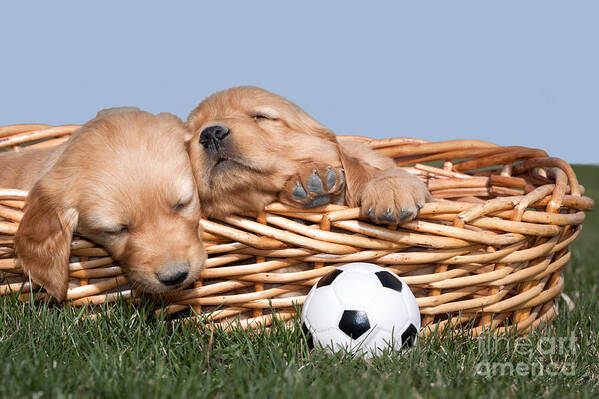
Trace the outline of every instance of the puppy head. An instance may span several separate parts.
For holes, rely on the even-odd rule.
[[[186,123],[193,136],[189,144],[189,152],[202,204],[202,210],[206,216],[222,216],[233,213],[249,213],[258,211],[275,199],[277,194],[302,162],[320,161],[336,165],[340,164],[336,139],[333,133],[308,115],[296,105],[282,97],[256,87],[237,87],[219,92],[207,98],[190,114]]]
[[[73,136],[56,162],[45,175],[40,178],[29,193],[24,216],[14,239],[20,263],[25,271],[30,272],[33,280],[45,287],[48,292],[59,300],[64,299],[68,284],[68,263],[72,236],[75,232],[105,247],[126,273],[132,286],[149,293],[161,293],[187,285],[198,277],[206,257],[200,237],[199,224],[200,213],[198,195],[184,141],[185,129],[181,121],[173,115],[161,114],[156,116],[142,111],[125,111],[101,115],[85,125]]]

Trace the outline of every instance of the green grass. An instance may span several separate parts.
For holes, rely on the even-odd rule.
[[[270,334],[250,334],[240,331],[211,334],[200,327],[173,323],[153,317],[151,304],[131,305],[125,302],[111,305],[111,316],[94,322],[84,319],[84,309],[20,303],[12,297],[0,298],[0,397],[60,398],[65,397],[239,397],[384,397],[557,397],[596,397],[599,393],[599,330],[597,301],[599,277],[599,213],[588,214],[583,233],[574,245],[572,261],[566,272],[565,291],[577,306],[571,312],[560,299],[560,314],[549,328],[528,337],[474,340],[467,336],[452,338],[439,337],[420,342],[416,349],[401,357],[395,352],[373,360],[353,359],[346,354],[330,356],[318,351],[309,351],[300,333],[275,326]],[[599,167],[581,166],[575,168],[590,197],[599,200]],[[552,338],[568,339],[565,348],[550,350]],[[501,367],[528,367],[528,372],[510,374],[508,369],[501,376]],[[547,375],[546,370],[552,371],[562,367],[558,375]]]

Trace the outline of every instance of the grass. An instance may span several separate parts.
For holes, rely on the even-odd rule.
[[[352,358],[346,354],[329,356],[319,351],[309,351],[301,333],[275,326],[270,334],[250,334],[240,331],[211,334],[204,329],[153,318],[152,304],[133,305],[123,302],[111,306],[111,316],[94,322],[84,319],[85,309],[18,302],[12,297],[0,297],[0,397],[66,398],[71,397],[121,397],[132,398],[163,397],[361,397],[499,397],[596,397],[599,393],[599,330],[597,296],[599,273],[596,261],[599,257],[599,213],[588,213],[584,231],[573,247],[573,259],[567,270],[565,291],[576,304],[572,312],[560,299],[560,314],[549,328],[524,338],[511,337],[498,339],[487,338],[475,340],[467,336],[452,338],[439,337],[420,341],[416,349],[401,357],[395,352],[370,361]],[[599,166],[577,166],[576,171],[589,196],[599,200]]]

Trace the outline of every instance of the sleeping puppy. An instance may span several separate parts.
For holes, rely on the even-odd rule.
[[[222,217],[233,213],[254,214],[276,199],[286,203],[310,208],[333,202],[361,208],[362,216],[380,223],[401,223],[414,219],[423,204],[431,199],[425,184],[417,178],[396,166],[393,160],[377,153],[361,143],[349,140],[338,140],[332,132],[308,115],[296,105],[282,97],[256,87],[237,87],[219,92],[205,99],[188,117],[186,125],[194,135],[189,144],[189,151],[204,215],[211,217]]]
[[[200,210],[198,196],[184,140],[186,131],[182,122],[175,116],[168,114],[155,115],[137,110],[125,109],[113,109],[100,112],[97,117],[84,125],[63,145],[50,149],[24,149],[21,153],[0,154],[0,183],[12,183],[13,188],[29,190],[24,215],[15,237],[15,245],[19,263],[37,284],[41,285],[58,300],[64,299],[68,289],[69,258],[72,236],[75,232],[103,246],[124,270],[132,286],[145,292],[157,294],[183,287],[197,279],[206,259],[199,229]]]

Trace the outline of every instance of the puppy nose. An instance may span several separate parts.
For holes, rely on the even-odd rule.
[[[225,138],[230,135],[230,131],[228,127],[221,125],[215,125],[204,128],[200,135],[200,142],[205,148],[210,149],[217,149],[218,147]]]
[[[168,266],[157,272],[156,271],[156,276],[161,283],[168,286],[176,285],[181,283],[187,278],[189,269],[189,263],[179,263],[172,265]]]

